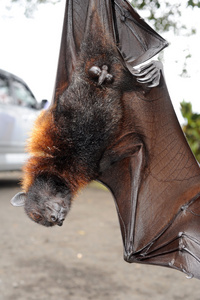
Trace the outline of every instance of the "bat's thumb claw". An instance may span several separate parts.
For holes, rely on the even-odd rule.
[[[133,67],[132,70],[132,74],[137,75],[141,72],[141,69],[138,67]]]

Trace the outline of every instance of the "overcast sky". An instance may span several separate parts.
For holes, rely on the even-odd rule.
[[[56,73],[64,11],[65,2],[64,0],[55,5],[49,4],[39,5],[32,18],[27,18],[23,15],[24,7],[15,4],[11,10],[5,9],[9,2],[6,0],[0,0],[0,35],[1,39],[0,44],[0,68],[11,72],[25,80],[39,101],[43,99],[51,100]],[[164,50],[164,68],[166,80],[175,110],[181,123],[183,122],[180,112],[180,102],[183,100],[192,102],[193,110],[200,113],[200,98],[199,94],[200,76],[200,59],[199,55],[200,49],[200,32],[197,30],[197,34],[191,37],[180,37],[174,36],[172,32],[162,35],[166,39],[170,42],[170,46]],[[200,28],[200,10],[197,9],[191,14],[190,10],[186,10],[184,16],[188,24],[195,26]],[[187,78],[182,78],[179,76],[185,55],[191,51],[192,57],[188,61],[188,71],[191,77]],[[142,12],[139,12],[143,17]]]

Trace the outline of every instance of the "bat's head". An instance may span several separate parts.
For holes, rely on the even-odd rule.
[[[42,174],[36,177],[33,183],[30,187],[27,193],[21,192],[17,194],[12,198],[11,202],[13,206],[24,206],[25,211],[30,218],[37,223],[48,227],[56,225],[62,226],[64,220],[66,216],[70,209],[71,203],[71,194],[69,189],[62,179],[56,176],[51,176]]]

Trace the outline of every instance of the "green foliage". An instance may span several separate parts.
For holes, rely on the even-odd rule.
[[[196,7],[200,8],[200,1],[194,0],[196,1],[190,0],[187,1],[188,6],[195,7]]]
[[[185,134],[189,144],[197,160],[200,162],[200,114],[196,113],[193,113],[192,109],[192,105],[190,102],[185,102],[184,100],[181,104],[181,112],[187,124],[183,125],[183,130]]]
[[[178,2],[172,3],[172,1],[152,0],[132,0],[131,3],[135,9],[139,11],[144,10],[149,13],[145,19],[149,20],[153,27],[159,32],[166,32],[170,30],[173,30],[175,34],[179,34],[182,31],[189,35],[196,33],[195,28],[188,28],[180,21],[181,17],[182,11],[183,6],[188,7],[192,7],[192,8],[196,7],[200,8],[200,0],[183,0]]]

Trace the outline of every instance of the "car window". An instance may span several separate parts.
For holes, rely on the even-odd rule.
[[[1,76],[0,77],[0,104],[8,104],[12,103],[12,98],[10,97],[9,88],[8,80],[5,78]]]
[[[13,84],[13,91],[15,96],[16,104],[20,106],[29,107],[35,108],[36,106],[36,101],[32,94],[31,93],[21,82],[17,81],[13,81],[12,86]]]

